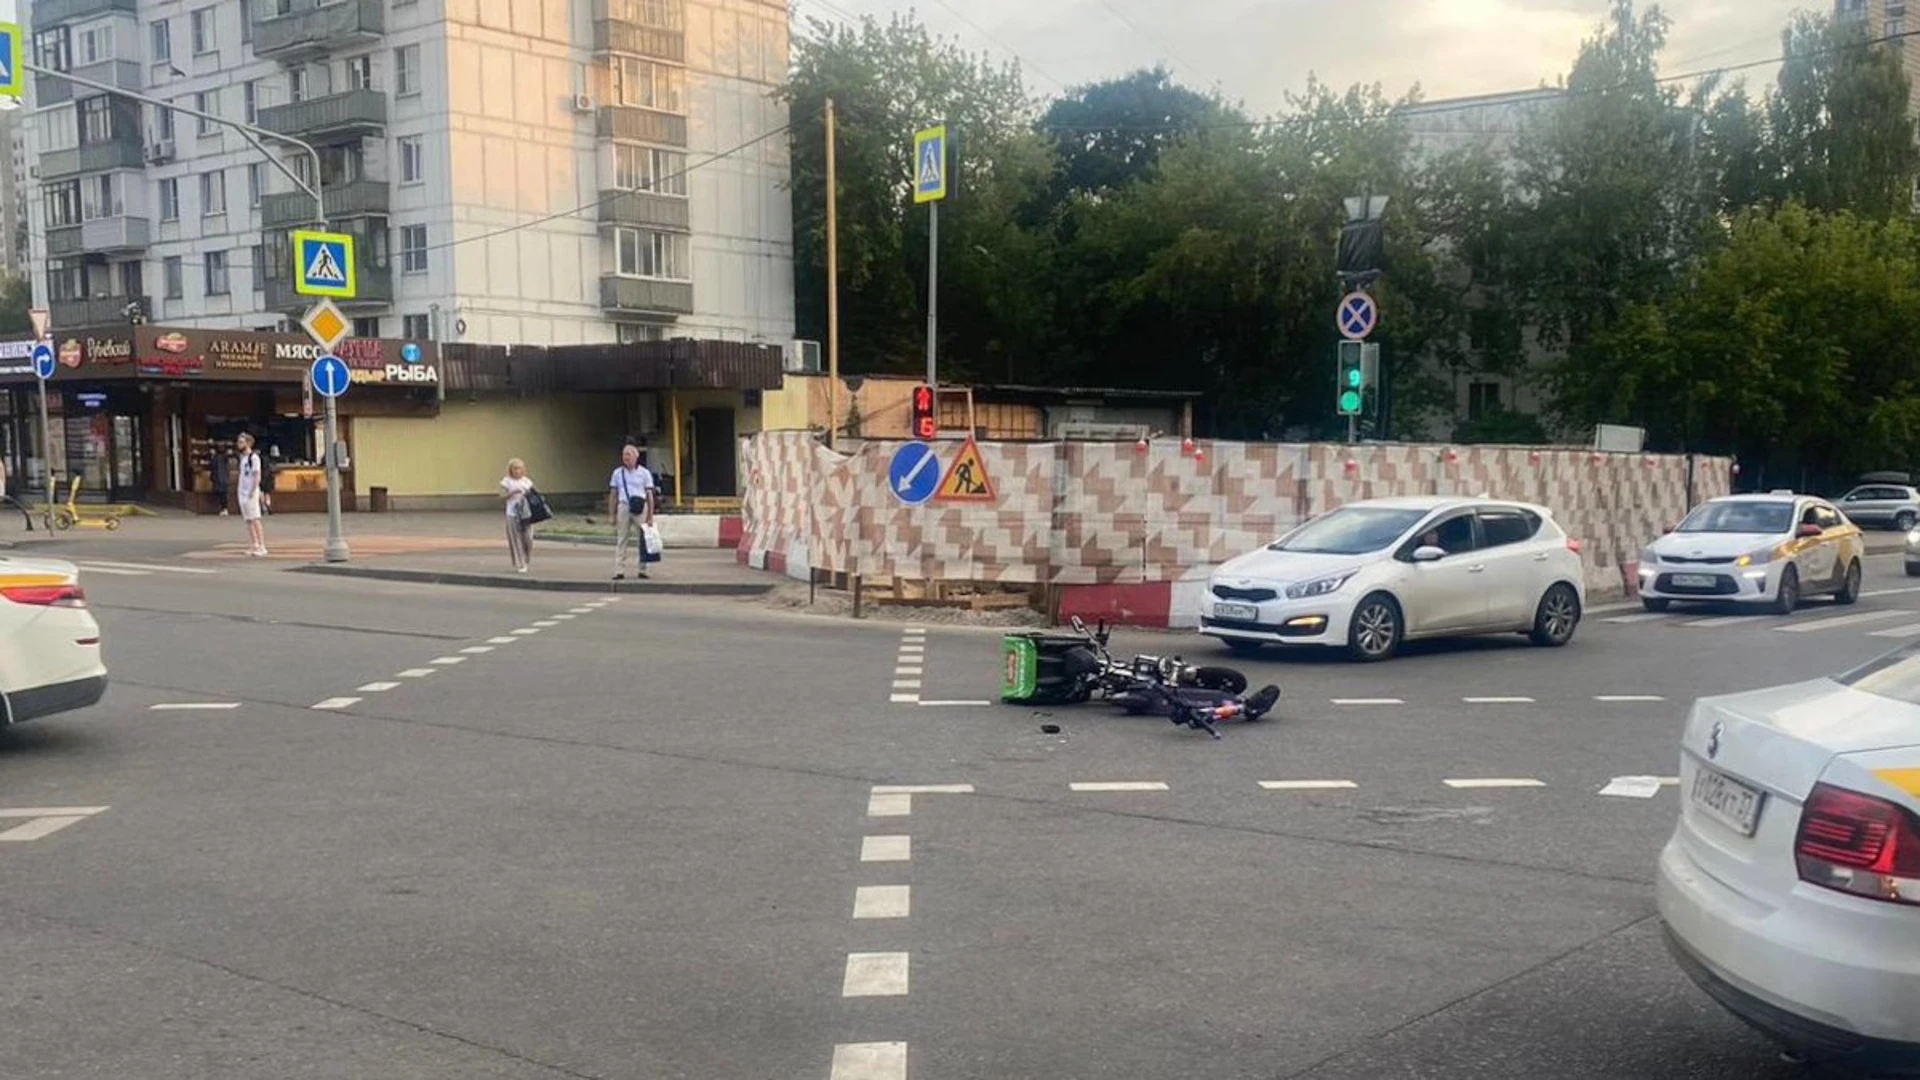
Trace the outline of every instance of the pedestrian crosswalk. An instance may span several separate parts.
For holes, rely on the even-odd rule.
[[[195,567],[187,567],[162,564],[80,560],[74,564],[86,575],[121,576],[138,577],[159,574],[170,574],[204,576],[218,574],[217,570]]]
[[[1860,610],[1825,605],[1808,608],[1789,616],[1711,608],[1673,610],[1665,612],[1639,612],[1597,617],[1598,623],[1651,628],[1668,627],[1693,631],[1742,629],[1791,634],[1816,634],[1833,631],[1856,632],[1870,637],[1897,641],[1920,637],[1920,610],[1892,609]]]

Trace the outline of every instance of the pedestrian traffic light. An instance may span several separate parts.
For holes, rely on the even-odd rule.
[[[932,440],[938,436],[938,424],[935,406],[935,394],[932,387],[925,385],[917,385],[912,391],[912,412],[911,431],[914,438],[922,440]]]
[[[1344,341],[1339,344],[1337,368],[1336,401],[1338,414],[1342,416],[1357,416],[1363,412],[1367,381],[1364,360],[1364,345],[1357,341]]]

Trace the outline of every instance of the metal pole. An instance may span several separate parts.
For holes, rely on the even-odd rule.
[[[933,396],[936,421],[938,416],[937,349],[938,227],[938,201],[928,203],[930,212],[927,335],[927,385],[934,390]]]
[[[826,166],[826,204],[827,282],[828,414],[827,443],[829,448],[835,448],[839,419],[838,407],[839,385],[838,267],[836,123],[834,100],[827,96],[825,104]]]
[[[46,509],[43,515],[43,523],[50,531],[53,501],[56,487],[52,453],[53,441],[50,426],[48,398],[48,380],[44,377],[38,379],[40,392],[39,399],[39,409],[42,428],[43,456],[43,471],[46,488]]]
[[[324,549],[324,560],[330,563],[346,562],[351,555],[342,533],[339,448],[342,442],[339,437],[336,396],[327,394],[325,401],[325,419],[327,443],[325,450],[325,465],[327,492],[328,531]]]
[[[1357,417],[1350,413],[1347,418],[1348,424],[1347,443],[1351,445],[1357,442]]]

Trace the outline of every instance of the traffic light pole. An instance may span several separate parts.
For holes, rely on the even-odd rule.
[[[938,256],[938,200],[929,202],[929,270],[926,362],[927,366],[927,384],[934,392],[936,418],[938,416],[937,405],[938,384],[937,379],[937,318]]]
[[[341,441],[338,436],[336,395],[327,395],[325,399],[325,420],[327,444],[324,449],[325,459],[327,522],[327,535],[323,551],[324,560],[329,563],[348,562],[350,552],[343,535],[341,515],[341,488],[339,452]]]

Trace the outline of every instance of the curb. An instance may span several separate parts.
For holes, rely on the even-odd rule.
[[[676,596],[759,597],[772,590],[773,585],[718,583],[656,583],[644,581],[553,581],[514,576],[390,568],[309,564],[290,568],[290,572],[413,583],[573,593],[649,594]]]

